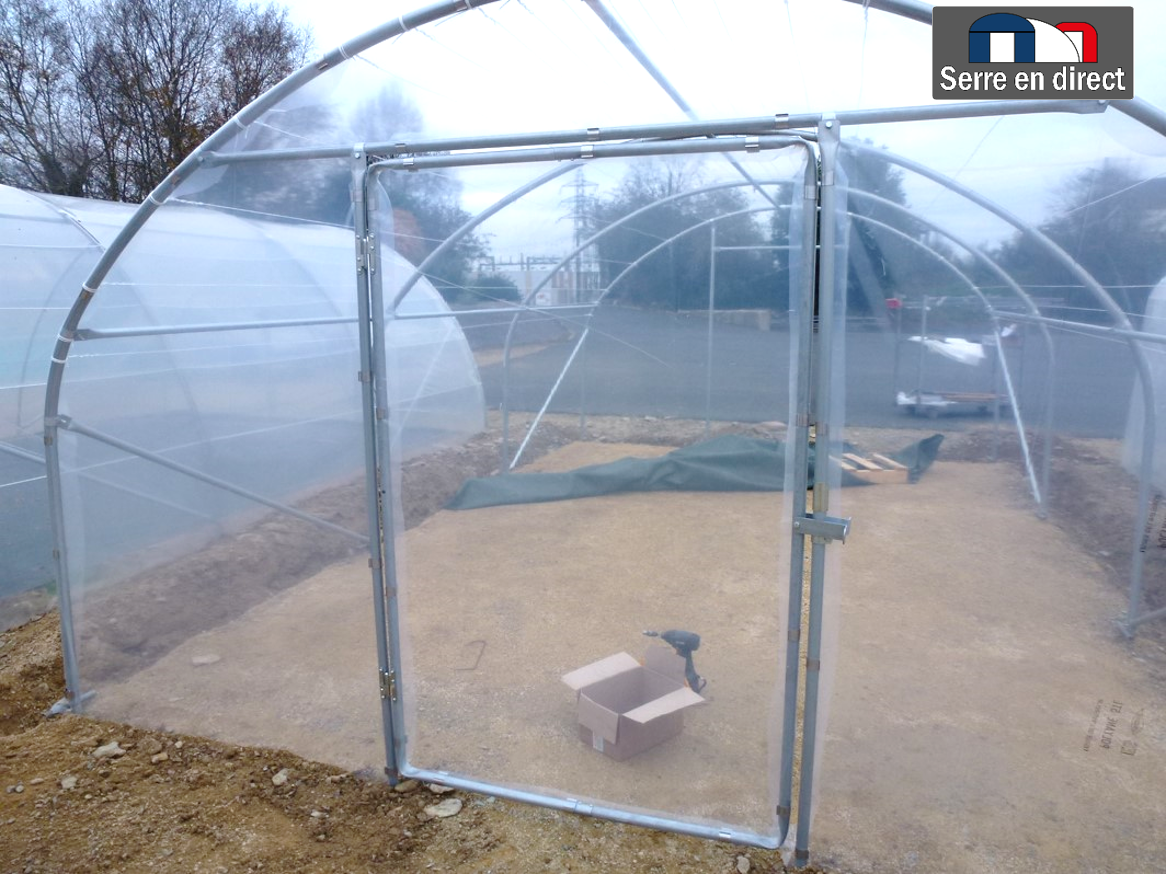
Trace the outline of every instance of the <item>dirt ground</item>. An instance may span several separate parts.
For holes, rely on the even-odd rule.
[[[736,823],[764,833],[770,826],[767,743],[771,698],[784,669],[772,653],[783,611],[775,581],[790,560],[779,548],[782,496],[774,493],[655,493],[439,513],[408,532],[401,550],[405,660],[413,708],[411,765],[515,785],[554,787],[575,797],[678,812],[694,819]],[[367,693],[374,647],[366,561],[358,559],[330,567],[227,624],[195,636],[144,670],[103,688],[91,709],[99,715],[147,714],[155,724],[201,735],[277,745],[359,771],[383,758],[378,701]],[[695,661],[708,680],[707,705],[685,714],[689,727],[677,740],[623,763],[599,757],[578,741],[572,694],[559,677],[587,663],[626,650],[639,655],[652,643],[641,630],[696,629],[707,641]],[[668,448],[618,443],[571,443],[526,468],[566,470],[634,455],[662,454]]]
[[[1127,487],[1108,447],[1080,442],[1059,447],[1058,460],[1076,477],[1072,502],[1054,503],[1055,537],[1028,512],[1014,462],[983,465],[986,443],[974,432],[946,442],[939,465],[888,518],[877,487],[853,491],[843,512],[868,520],[846,547],[847,594],[836,608],[843,626],[817,825],[832,871],[1070,871],[1089,848],[1072,837],[1089,812],[1038,806],[1078,780],[1116,807],[1098,821],[1109,824],[1145,791],[1145,817],[1160,822],[1163,652],[1157,630],[1148,629],[1132,653],[1113,638],[1107,622],[1120,607],[1121,559],[1104,547],[1078,548],[1089,506],[1123,512],[1114,490]],[[783,871],[778,855],[621,826],[462,793],[439,797],[421,786],[404,793],[352,772],[379,760],[374,712],[345,714],[365,727],[352,736],[335,723],[315,727],[325,766],[279,751],[77,717],[45,719],[39,713],[62,694],[56,618],[51,614],[0,639],[0,871],[548,871]],[[737,677],[754,641],[773,640],[772,629],[723,600],[750,589],[745,567],[710,600],[678,597],[621,603],[623,615],[582,620],[586,604],[569,599],[555,606],[579,631],[558,644],[564,623],[533,616],[519,594],[499,595],[442,568],[469,544],[490,544],[501,562],[513,518],[469,542],[463,525],[477,513],[434,513],[466,473],[489,473],[497,464],[490,440],[405,471],[411,567],[432,569],[433,604],[456,592],[480,608],[442,628],[430,603],[417,599],[406,608],[417,629],[407,651],[422,682],[414,719],[434,745],[418,747],[426,765],[497,770],[514,780],[524,742],[546,745],[547,733],[523,733],[498,716],[512,711],[516,653],[502,645],[503,622],[520,623],[511,633],[546,632],[543,696],[523,702],[525,719],[551,708],[556,757],[600,797],[689,800],[691,814],[741,819],[757,814],[731,806],[764,784],[765,774],[739,768],[764,738],[750,735],[767,717],[742,703],[760,678]],[[571,732],[556,678],[582,648],[593,647],[595,657],[638,644],[640,627],[694,622],[707,638],[696,664],[710,680],[710,703],[692,712],[687,731],[635,772],[594,765]],[[217,610],[302,619],[298,597],[339,615],[359,616],[364,589],[341,586],[362,563],[348,553],[308,550],[295,532],[270,523],[208,549],[213,568],[255,541],[298,550],[293,585],[281,591],[242,586],[192,633],[189,617],[165,627],[156,617],[177,584],[208,577],[207,568],[171,567],[169,575],[142,573],[153,598],[103,608],[172,631],[139,653],[121,630],[104,640],[103,680],[132,696],[131,676],[146,663],[175,700],[199,692],[176,684],[178,665],[199,682],[249,656]],[[620,443],[679,445],[703,436],[698,423],[592,421],[588,437],[600,443],[546,454],[577,439],[570,422],[555,421],[532,455],[559,467],[626,453]],[[670,517],[722,538],[781,497],[743,494],[739,512],[708,503],[719,496],[680,494]],[[951,570],[951,552],[923,557],[901,532],[922,520],[938,525],[949,542],[1047,544],[1022,562],[995,550]],[[250,703],[255,734],[270,746],[272,725],[287,724],[289,746],[304,750],[302,721],[275,688],[239,683],[238,702]],[[1072,757],[1089,733],[1094,699],[1130,705],[1116,730],[1130,736],[1140,713],[1141,751],[1124,759],[1100,755],[1104,716],[1090,757]],[[592,500],[574,528],[584,548],[601,520],[641,527],[647,495]],[[691,756],[720,720],[732,757],[715,759],[700,774],[689,774],[663,758]],[[975,521],[954,507],[936,521],[952,490],[1003,500],[1005,512]],[[524,528],[536,541],[561,528],[565,504],[491,511],[496,518],[534,509]],[[659,575],[724,574],[712,555],[676,542],[678,564]],[[947,845],[979,804],[990,807],[997,832],[969,838],[953,858]],[[246,737],[248,708],[225,706],[220,682],[205,734],[233,713],[228,734]],[[1150,859],[1138,817],[1120,824],[1130,866]],[[1038,737],[992,760],[999,737],[1022,738],[1050,722],[1067,725],[1065,738]],[[878,611],[927,599],[925,586],[938,580],[962,595],[921,610]],[[353,695],[343,684],[306,683],[321,712]],[[934,672],[920,684],[917,667],[940,651],[949,663],[976,662],[975,672]],[[1019,583],[1052,569],[1063,588],[1013,599]],[[888,575],[869,564],[876,552],[893,565],[913,567],[910,586],[887,588]],[[873,432],[849,436],[873,451],[895,449],[912,435]],[[302,652],[252,643],[265,659],[302,665]],[[165,704],[190,714],[182,701],[141,700],[153,719],[168,723]],[[952,749],[965,751],[938,781],[925,769]],[[453,817],[433,817],[424,808],[452,796],[463,804]],[[1048,697],[1050,706],[1010,707],[1011,696]],[[466,699],[486,732],[467,734]],[[559,573],[549,567],[505,568],[506,575]],[[996,848],[1018,843],[1030,854],[1004,859]],[[124,753],[99,759],[98,749],[116,739]],[[1044,817],[1016,816],[1016,805],[1028,803]],[[312,639],[311,620],[306,625],[287,640]],[[1060,855],[1050,847],[1062,833],[1071,837]],[[732,638],[734,660],[714,644]],[[317,500],[341,509],[339,492]],[[1058,652],[1049,674],[1035,668]],[[318,661],[348,657],[343,646]],[[131,696],[111,706],[135,711]],[[646,776],[672,782],[643,788]],[[711,810],[690,799],[713,799]]]
[[[267,747],[248,747],[171,732],[145,730],[74,715],[46,719],[42,713],[63,695],[58,617],[55,612],[0,635],[0,787],[0,872],[268,872],[457,871],[532,872],[559,871],[675,874],[692,871],[785,872],[779,854],[600,821],[458,791],[445,797],[405,783],[398,792],[365,770],[358,774]],[[141,574],[150,597],[93,605],[108,617],[130,616],[161,630],[147,657],[152,663],[181,644],[179,630],[199,627],[184,615],[168,626],[158,619],[174,592],[213,579],[247,547],[290,552],[283,565],[304,578],[345,557],[347,546],[321,556],[316,543],[309,549],[297,528],[269,519],[250,531],[210,545],[198,563],[178,562],[162,573]],[[465,476],[496,471],[498,460],[495,436],[420,462],[404,472],[406,524],[413,528],[442,505]],[[683,445],[704,435],[701,423],[619,420],[589,422],[588,434],[594,440]],[[209,631],[223,609],[245,611],[279,593],[245,584],[228,595],[217,595],[204,623]],[[132,640],[119,630],[105,641],[107,678],[123,676],[131,665]],[[531,446],[531,459],[577,437],[574,420],[549,422]],[[305,508],[357,526],[360,511],[348,511],[343,488],[312,500]],[[450,796],[463,802],[457,815],[436,818],[424,810]],[[97,749],[115,740],[125,754],[98,759]],[[775,429],[744,426],[731,429],[772,435]],[[272,782],[286,769],[287,781]]]

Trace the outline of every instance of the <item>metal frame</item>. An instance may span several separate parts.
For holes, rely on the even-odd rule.
[[[588,128],[361,144],[368,155],[402,162],[399,168],[414,170],[471,165],[475,163],[517,163],[523,160],[518,154],[531,146],[542,151],[542,157],[527,160],[583,160],[604,155],[599,146],[654,138],[674,140],[738,135],[751,136],[786,134],[801,135],[813,131],[825,113],[813,112],[642,125],[602,126]],[[1042,100],[988,101],[828,112],[840,126],[963,118],[1053,113],[1096,114],[1107,110],[1104,100]],[[207,151],[199,157],[208,166],[271,161],[309,160],[346,157],[350,150],[344,147],[313,148],[230,152]],[[501,161],[485,160],[476,162],[465,153],[483,150],[511,151],[516,154]]]
[[[1127,340],[1137,370],[1143,394],[1144,417],[1136,515],[1133,535],[1130,592],[1126,615],[1118,621],[1118,627],[1126,637],[1133,638],[1138,625],[1154,618],[1166,617],[1166,609],[1142,614],[1142,602],[1144,575],[1144,554],[1140,548],[1140,542],[1149,514],[1156,417],[1152,373],[1139,342],[1146,338],[1137,336],[1125,315],[1107,292],[1064,251],[1040,232],[998,207],[977,196],[972,198],[1042,245],[1090,290],[1115,322],[1118,330],[1115,334]],[[1135,97],[1128,100],[1119,100],[1108,105],[1161,135],[1166,136],[1166,112],[1142,99]],[[932,4],[915,0],[848,0],[929,25],[932,21]],[[1042,317],[1039,323],[1045,325],[1072,324],[1061,320],[1047,320]],[[1046,469],[1051,462],[1051,453],[1046,452],[1044,462]],[[911,164],[898,160],[901,167]],[[973,196],[965,188],[966,196]]]
[[[993,323],[1000,363],[1005,373],[1005,379],[1025,466],[1033,496],[1038,506],[1038,514],[1042,519],[1048,516],[1047,498],[1053,437],[1053,398],[1051,392],[1047,393],[1044,412],[1044,456],[1039,486],[1029,453],[1025,430],[1016,396],[1000,344],[999,322],[1000,314],[985,295],[965,276],[956,270],[983,304]],[[850,194],[902,214],[940,234],[962,248],[1003,281],[1031,313],[1039,313],[1039,309],[1028,293],[1004,270],[981,250],[961,237],[889,200],[859,189],[850,189]],[[1050,374],[1055,366],[1055,349],[1047,326],[1040,326],[1047,350]],[[883,149],[870,154],[883,154]]]
[[[355,211],[360,301],[359,323],[366,413],[365,431],[370,523],[379,535],[370,541],[377,620],[378,648],[384,716],[387,769],[392,777],[411,772],[404,757],[403,712],[398,690],[399,640],[396,598],[392,480],[384,349],[386,317],[393,318],[400,294],[386,310],[379,273],[375,269],[376,239],[369,226],[367,197],[361,195]],[[795,656],[787,681],[804,684],[806,698],[796,851],[798,862],[808,859],[817,704],[817,672],[819,667],[826,539],[822,533],[808,534],[794,530],[794,542],[811,536],[810,634],[806,659],[800,667]],[[802,396],[809,386],[799,384],[799,404],[811,403],[798,417],[798,442],[804,444],[810,423],[817,426],[819,442],[830,440],[829,362],[833,353],[829,341],[833,326],[832,293],[818,296],[820,332],[803,337],[799,347],[799,380],[813,372],[814,397]],[[829,144],[822,151],[822,242],[818,266],[817,288],[833,289],[835,199],[830,194],[839,141],[835,120],[823,119],[816,138]],[[603,151],[615,155],[744,150],[804,143],[800,138],[766,136],[707,141],[619,144]],[[377,172],[409,166],[402,158],[378,162],[369,167],[367,154],[359,147],[353,151],[354,172],[364,193]],[[777,812],[783,841],[790,824],[790,798],[784,784],[792,779],[793,735],[789,735],[783,752],[782,785]],[[829,518],[828,466],[818,466],[810,521]],[[774,845],[770,840],[690,824],[682,827],[692,833],[764,846]],[[638,824],[673,827],[678,824],[666,818],[592,808],[592,812]],[[537,161],[560,156],[562,151],[530,149],[498,155],[504,161]],[[791,606],[802,603],[801,576],[791,567]],[[119,331],[81,333],[81,338],[90,339],[158,329],[127,329]],[[562,804],[553,797],[520,793],[514,796],[549,804]],[[287,323],[254,323],[225,328],[283,327]],[[493,154],[477,152],[472,163],[486,163]],[[803,325],[812,326],[812,307],[803,310]],[[801,629],[789,628],[791,647]],[[67,428],[71,423],[58,418],[52,425]],[[802,287],[813,294],[813,276]],[[219,326],[194,326],[194,330],[214,330]],[[801,612],[790,610],[792,625]],[[507,794],[503,787],[493,787],[498,794]],[[795,524],[804,525],[808,519],[800,517]],[[787,695],[787,702],[796,701],[796,695]],[[450,164],[454,156],[441,158]]]
[[[830,517],[829,466],[816,466],[812,512],[795,520],[794,540],[810,537],[809,636],[805,661],[796,672],[795,685],[804,684],[805,696],[795,858],[800,864],[808,861],[809,831],[816,738],[818,672],[821,664],[822,613],[824,600],[826,545],[845,531],[846,524]],[[820,149],[822,201],[818,207],[822,237],[816,274],[818,331],[810,334],[811,342],[801,347],[807,357],[798,372],[814,373],[809,409],[798,418],[816,426],[818,443],[830,444],[831,434],[830,364],[836,354],[831,339],[837,323],[833,311],[836,199],[829,190],[835,177],[840,127],[835,119],[823,117],[815,138],[828,144]],[[385,170],[407,170],[422,166],[479,166],[494,163],[513,163],[591,157],[671,153],[704,153],[783,146],[790,140],[767,137],[734,137],[698,143],[676,141],[621,144],[599,150],[580,147],[483,150],[467,156],[447,155],[415,159],[395,158],[375,163],[369,173]],[[558,807],[563,801],[540,793],[515,792],[510,789],[456,778],[450,785],[487,786],[496,794]],[[654,827],[669,819],[628,813],[626,818],[613,811],[587,805],[592,813]],[[782,844],[789,828],[789,806],[783,793],[777,808]],[[552,389],[552,398],[587,337],[585,330]],[[684,828],[691,833],[725,838],[726,832],[689,824]],[[783,743],[783,780],[787,761],[792,778],[793,737]],[[426,778],[436,773],[412,769],[399,757],[400,774]],[[727,839],[768,847],[772,842],[740,834]],[[597,235],[563,258],[559,266],[567,265],[579,250],[594,243]],[[547,281],[547,277],[525,300],[530,300]],[[540,419],[550,401],[549,397],[538,414]],[[1033,479],[1034,491],[1040,501],[1040,492]],[[534,431],[530,431],[515,461]],[[1006,282],[1019,289],[1005,274]],[[790,623],[795,614],[791,602]],[[787,693],[786,702],[797,699]]]
[[[373,559],[374,588],[380,592],[385,604],[381,612],[387,625],[388,649],[382,652],[382,701],[385,708],[385,746],[389,753],[388,773],[392,781],[402,777],[429,780],[520,801],[597,816],[621,822],[771,849],[781,846],[788,829],[788,818],[777,813],[781,829],[777,839],[749,832],[703,825],[665,816],[645,814],[535,791],[525,790],[409,766],[400,693],[407,679],[401,676],[395,554],[391,547],[398,534],[392,512],[393,502],[384,487],[393,478],[389,453],[388,410],[378,406],[372,421],[366,423],[366,457],[371,457],[375,472],[369,475],[369,489],[375,489],[376,501],[370,500],[370,514],[375,514],[383,553]],[[369,194],[379,173],[409,168],[402,158],[371,162],[361,180],[363,219],[358,220],[359,273],[369,287],[372,333],[383,335],[385,322],[399,317],[394,314],[406,291],[399,292],[386,309],[376,303],[379,274],[369,265],[375,261],[376,242],[370,230]],[[631,154],[721,153],[734,150],[753,151],[765,148],[801,147],[814,154],[802,138],[779,136],[687,141],[663,141],[623,144],[606,151],[611,156]],[[590,329],[587,324],[509,467],[516,464],[571,366],[583,348]],[[548,160],[546,150],[530,149],[517,153],[511,150],[475,153],[472,164],[488,164],[490,155],[497,154],[504,163]],[[507,334],[507,360],[515,322],[525,312],[542,312],[555,309],[587,309],[589,319],[599,299],[590,304],[556,308],[540,308],[527,305],[550,279],[549,274],[522,302]],[[387,379],[383,351],[370,362],[369,378],[375,392]],[[795,732],[783,738],[783,770],[793,771]],[[809,347],[803,345],[797,371],[809,382]],[[816,190],[814,161],[807,160],[805,188],[808,194]],[[806,199],[806,225],[813,234],[816,203],[813,198]],[[803,269],[802,292],[812,297],[814,280],[812,270]],[[550,274],[570,263],[576,253],[594,242],[594,236],[561,261]],[[689,228],[685,232],[730,217],[725,215]],[[409,288],[419,279],[420,267],[406,284]],[[536,182],[541,185],[555,176],[545,173]],[[802,611],[791,609],[789,622],[793,623]],[[795,663],[793,675],[795,685],[801,674]],[[599,300],[614,286],[614,281],[601,293]],[[500,207],[497,203],[488,211],[492,214]],[[801,592],[800,574],[796,585]],[[757,184],[753,181],[731,185]],[[693,196],[688,191],[679,197]],[[789,712],[796,716],[796,707]]]
[[[522,302],[523,307],[529,309],[529,304],[552,280],[556,272],[567,267],[579,254],[624,223],[643,215],[662,205],[703,193],[748,185],[760,190],[760,186],[774,183],[758,182],[750,177],[747,182],[720,183],[666,197],[630,213],[611,225],[602,229],[570,250],[527,295]],[[502,439],[500,449],[500,461],[508,469],[513,469],[520,456],[509,457],[510,429],[509,389],[511,353],[514,333],[522,313],[518,312],[513,317],[504,342],[502,385]],[[591,306],[597,306],[616,284],[630,269],[661,248],[657,246],[628,267],[596,297]],[[770,148],[794,145],[805,148],[805,141],[799,137],[769,139]],[[760,138],[748,137],[744,143],[745,152],[762,149]],[[527,443],[541,419],[541,414],[531,425],[523,444]],[[554,177],[548,175],[536,180],[540,185]],[[481,218],[477,218],[466,225],[467,229],[481,222]],[[419,275],[423,264],[414,275]]]
[[[1035,303],[1019,284],[991,258],[958,235],[899,204],[860,189],[850,188],[849,193],[853,196],[879,204],[939,233],[962,248],[1001,279],[1032,313],[1040,312]],[[713,191],[750,186],[754,187],[787,184],[784,180],[752,180],[748,182],[717,183],[667,197],[632,212],[604,228],[572,250],[557,263],[525,299],[529,301],[551,282],[556,272],[567,267],[576,255],[625,223],[664,204]],[[503,439],[501,449],[501,462],[508,471],[514,468],[546,412],[585,338],[581,336],[545,402],[529,426],[520,448],[512,459],[509,455],[509,368],[513,332],[523,312],[515,313],[504,345],[503,368]],[[739,215],[787,208],[783,204],[770,207],[758,207],[713,217],[685,228],[646,251],[617,275],[588,307],[595,307],[630,273],[642,263],[677,240],[706,226],[713,227],[720,221]],[[1022,436],[1026,433],[1010,374],[1005,379],[1033,497],[1040,517],[1047,517],[1048,465],[1043,466],[1039,486],[1026,443]],[[998,336],[1000,314],[974,283],[938,253],[892,227],[862,214],[848,211],[851,217],[883,227],[946,263],[968,286],[984,305]],[[1050,393],[1046,399],[1044,420],[1045,456],[1051,454],[1053,401]],[[1041,325],[1041,331],[1046,343],[1050,373],[1055,365],[1055,351],[1047,326]],[[545,312],[550,308],[533,308],[523,305],[522,311]],[[706,414],[706,433],[710,430]],[[715,281],[715,271],[709,279]],[[1006,360],[1001,366],[1007,370]]]
[[[148,219],[207,158],[255,121],[268,109],[326,71],[378,43],[454,13],[485,5],[498,0],[445,0],[402,16],[341,45],[315,63],[295,72],[251,103],[209,137],[152,191],[105,251],[91,272],[65,319],[52,355],[46,387],[44,441],[50,516],[54,538],[54,557],[58,584],[66,697],[72,708],[79,709],[84,696],[80,688],[80,672],[77,658],[63,506],[58,434],[60,389],[71,344],[86,309],[112,267]]]
[[[802,322],[816,322],[813,329],[811,396],[807,410],[815,430],[815,459],[821,462],[823,448],[827,448],[827,457],[835,454],[836,445],[840,442],[841,422],[835,422],[832,405],[834,365],[841,350],[834,348],[837,239],[836,228],[839,204],[837,160],[841,134],[834,120],[824,116],[818,127],[819,155],[818,215],[819,235],[817,276],[815,281],[816,311],[802,314]],[[813,534],[810,538],[810,579],[807,639],[803,678],[804,694],[795,852],[795,865],[808,864],[811,817],[816,759],[818,700],[821,666],[821,648],[826,578],[826,548],[832,538]],[[819,519],[830,515],[832,464],[814,463],[810,517]]]
[[[915,162],[889,152],[851,143],[847,146],[858,151],[879,154],[892,163],[931,179],[1001,218],[1047,252],[1091,293],[1114,322],[1126,341],[1138,373],[1146,414],[1143,419],[1142,454],[1140,461],[1138,497],[1133,536],[1129,605],[1126,616],[1118,621],[1118,626],[1127,637],[1131,636],[1140,620],[1145,557],[1140,548],[1140,541],[1149,513],[1156,422],[1154,380],[1146,355],[1126,315],[1104,288],[1065,251],[1040,230],[953,179]],[[1042,463],[1045,467],[1042,477],[1047,481],[1052,452],[1045,451]],[[1043,321],[1039,324],[1064,324],[1057,320]],[[1053,403],[1049,392],[1048,403]]]
[[[830,518],[828,467],[818,466],[814,484],[814,503],[808,521],[820,520],[827,524],[815,528],[813,534],[795,530],[808,519],[795,520],[794,541],[811,537],[809,604],[810,623],[806,657],[795,681],[804,685],[805,697],[800,781],[798,795],[798,824],[794,855],[797,864],[807,864],[809,857],[809,830],[813,788],[813,768],[815,759],[818,673],[821,663],[822,614],[824,601],[826,546],[835,537],[827,536],[824,531],[845,531],[843,521]],[[816,285],[818,293],[818,331],[813,334],[812,366],[799,368],[806,372],[813,368],[812,412],[807,418],[807,425],[811,423],[817,427],[817,439],[828,443],[831,438],[829,383],[830,362],[835,354],[830,340],[835,324],[831,295],[821,293],[833,288],[835,242],[832,231],[837,202],[828,189],[833,182],[837,149],[841,147],[839,134],[840,128],[835,119],[823,116],[815,138],[821,147],[824,138],[830,145],[820,151],[822,163],[821,241]],[[604,155],[659,154],[662,143],[621,145],[598,152],[587,148],[502,150],[495,154],[504,163],[510,163],[567,158],[576,160],[584,156],[597,157]],[[586,805],[588,812],[614,819],[656,827],[672,821],[666,818],[629,814],[625,817],[617,811]],[[756,148],[759,141],[769,145],[768,139],[749,137],[744,142],[726,143],[716,148],[695,148],[690,144],[668,144],[677,152],[700,152],[729,151],[735,148]],[[559,807],[563,801],[539,793],[513,792],[503,787],[490,786],[490,791],[510,797]],[[752,840],[747,836],[731,836],[722,830],[718,832],[689,824],[683,828],[687,833],[708,835],[760,846],[770,846],[770,842]],[[973,247],[964,246],[988,263],[1019,295],[1026,304],[1035,309],[1035,305],[1011,278]],[[777,807],[782,843],[790,826],[788,799],[783,790]],[[784,786],[787,760],[792,777],[793,738],[784,742],[782,777]],[[436,156],[424,166],[460,166],[458,155]],[[416,166],[415,160],[398,158],[382,162],[379,166],[395,169],[408,169]],[[587,336],[585,331],[552,390],[552,397]],[[1030,459],[1027,465],[1035,497],[1040,504],[1045,492],[1037,486]],[[471,165],[490,164],[491,152],[485,151],[468,158]],[[969,198],[997,214],[1004,212],[968,191]],[[490,785],[462,780],[448,781],[453,785],[464,785],[468,788]],[[951,180],[941,179],[941,183],[961,194],[966,192]],[[430,772],[406,770],[401,772],[422,777],[431,776]],[[914,169],[907,160],[895,157],[892,161]],[[573,250],[561,263],[567,265],[577,252]],[[1040,242],[1053,246],[1051,242],[1034,232]],[[579,245],[578,250],[595,242],[593,238]],[[801,601],[791,601],[790,622],[793,623],[793,604]],[[797,698],[787,693],[787,704]],[[1015,392],[1006,376],[1010,394]],[[797,636],[790,628],[791,642]],[[834,157],[827,157],[827,152],[833,152]],[[928,173],[931,179],[939,175]],[[549,403],[549,397],[539,416]],[[1017,429],[1023,435],[1023,425]]]
[[[447,0],[406,15],[349,42],[296,73],[248,106],[175,169],[149,196],[98,261],[65,320],[52,357],[45,402],[46,463],[58,575],[67,696],[76,709],[83,699],[76,655],[61,488],[58,432],[64,428],[254,500],[260,497],[90,429],[59,414],[60,388],[72,341],[134,334],[148,329],[97,332],[79,327],[86,308],[125,248],[150,217],[198,166],[246,161],[350,156],[356,197],[355,221],[367,487],[370,548],[388,772],[392,778],[401,774],[435,778],[454,785],[642,825],[767,847],[775,843],[757,836],[495,786],[433,772],[410,769],[404,758],[403,714],[396,671],[399,664],[393,475],[384,351],[387,327],[406,288],[386,307],[380,273],[376,269],[377,240],[370,223],[367,185],[379,169],[410,169],[654,154],[749,151],[817,139],[822,179],[811,161],[807,163],[802,234],[803,257],[813,257],[818,232],[817,264],[802,264],[796,399],[798,413],[794,427],[795,487],[805,485],[810,429],[815,426],[820,446],[836,439],[831,394],[835,328],[836,220],[841,212],[835,174],[842,125],[1037,112],[1100,112],[1107,106],[1095,101],[1011,101],[773,116],[717,122],[701,122],[598,0],[586,1],[693,120],[686,124],[541,133],[400,144],[228,154],[216,151],[270,107],[327,70],[371,46],[420,26],[497,0]],[[795,855],[798,864],[808,862],[817,712],[817,699],[827,543],[844,538],[847,524],[830,516],[830,465],[816,465],[811,511],[796,515],[791,527],[790,607],[787,647],[787,690],[804,683],[805,707]],[[1102,288],[1049,239],[978,195],[909,161],[882,153],[887,159],[936,180],[1010,222],[1056,256],[1098,299],[1118,325],[1109,331],[1126,339],[1139,369],[1146,403],[1138,532],[1144,527],[1154,429],[1153,386],[1140,343],[1144,340]],[[791,823],[792,758],[783,757],[777,819],[783,840]],[[1166,114],[1135,99],[1116,108],[1166,136]],[[862,0],[866,4],[921,21],[930,21],[929,7],[913,0]],[[1136,547],[1127,631],[1164,611],[1139,616],[1141,568]],[[810,610],[806,660],[798,665],[800,615],[793,610],[808,594]],[[339,319],[224,326],[188,326],[185,330],[229,330],[349,321]],[[809,591],[803,589],[801,557],[808,536],[811,558]],[[783,725],[796,724],[795,697],[787,693]],[[1041,326],[1073,324],[1041,316],[1038,311],[1026,317]],[[668,142],[626,143],[632,137],[670,137]],[[368,155],[395,156],[368,167]],[[449,149],[450,155],[414,155],[409,153]],[[259,500],[284,513],[295,508]],[[562,171],[555,170],[531,185],[543,184]],[[813,126],[815,132],[782,133]],[[785,732],[791,752],[793,732]],[[749,183],[757,184],[734,162]]]

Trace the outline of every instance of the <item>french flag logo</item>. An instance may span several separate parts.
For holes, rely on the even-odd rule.
[[[1084,22],[1063,22],[1054,26],[1038,19],[1026,18],[1010,13],[993,13],[977,19],[969,29],[969,63],[1025,63],[1046,62],[1097,63],[1097,33],[1094,27]]]

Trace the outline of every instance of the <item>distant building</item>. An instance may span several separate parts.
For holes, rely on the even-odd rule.
[[[502,260],[491,258],[479,263],[479,272],[501,275],[513,282],[524,299],[542,285],[533,303],[537,306],[556,306],[594,300],[600,290],[600,275],[596,265],[583,259],[579,264],[570,263],[551,274],[562,259],[556,256],[522,256],[517,259]]]

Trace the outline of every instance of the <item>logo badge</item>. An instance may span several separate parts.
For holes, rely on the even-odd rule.
[[[1133,7],[937,7],[933,9],[933,98],[938,99],[984,100],[1049,98],[1064,99],[1127,99],[1133,97]]]

